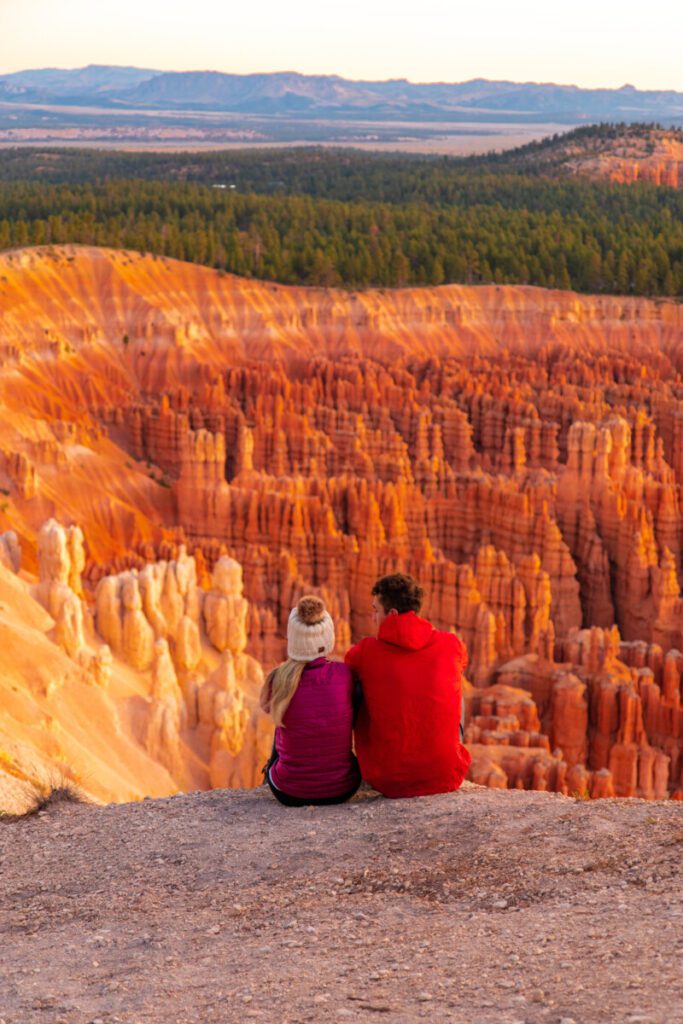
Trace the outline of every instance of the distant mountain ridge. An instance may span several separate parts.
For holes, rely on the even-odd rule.
[[[81,90],[88,95],[101,95],[133,88],[142,82],[160,74],[158,71],[128,67],[97,65],[89,65],[85,68],[70,70],[52,69],[52,68],[29,70],[0,76],[0,89],[21,99],[22,102],[28,102],[27,97],[41,95],[56,99],[76,93]]]
[[[404,79],[381,81],[353,81],[334,75],[305,75],[292,71],[243,75],[209,71],[179,72],[97,65],[71,70],[37,69],[0,76],[0,101],[22,105],[47,104],[114,108],[125,112],[146,109],[193,111],[209,110],[247,114],[390,120],[403,119],[434,121],[521,121],[576,123],[595,121],[660,121],[683,124],[683,93],[674,91],[641,91],[628,84],[616,89],[584,89],[577,86],[546,83],[522,83],[476,79],[459,83],[412,83]]]

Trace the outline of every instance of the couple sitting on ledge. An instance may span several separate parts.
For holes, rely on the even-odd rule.
[[[343,663],[328,659],[335,645],[334,624],[320,597],[304,596],[289,615],[287,660],[270,672],[262,688],[261,705],[273,718],[276,728],[272,755],[264,770],[265,779],[278,801],[289,806],[322,805],[344,802],[354,795],[363,779],[387,798],[412,797],[456,791],[465,777],[471,758],[461,739],[461,675],[467,659],[465,646],[454,634],[438,630],[419,614],[423,591],[411,576],[396,573],[379,579],[372,589],[376,637],[367,637],[349,649]]]

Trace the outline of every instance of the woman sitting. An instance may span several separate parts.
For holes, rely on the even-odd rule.
[[[266,780],[276,798],[285,805],[294,806],[333,804],[347,801],[357,790],[361,781],[358,763],[352,751],[353,699],[353,681],[350,669],[342,663],[328,659],[335,645],[334,624],[321,598],[306,595],[291,612],[288,624],[288,659],[269,673],[261,693],[261,707],[272,716],[276,727],[273,753],[264,771]]]

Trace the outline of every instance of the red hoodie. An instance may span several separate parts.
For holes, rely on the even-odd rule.
[[[377,638],[365,638],[348,651],[345,660],[361,682],[364,697],[355,728],[356,751],[364,779],[387,797],[414,797],[457,790],[464,779],[471,761],[470,755],[459,739],[461,708],[461,673],[467,662],[466,647],[454,634],[439,630],[413,612],[388,615],[380,625]]]

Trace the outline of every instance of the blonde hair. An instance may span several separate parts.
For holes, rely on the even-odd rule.
[[[282,720],[296,691],[307,662],[288,659],[270,672],[267,677],[261,690],[260,701],[262,707],[265,711],[270,713],[276,727],[282,727]]]

